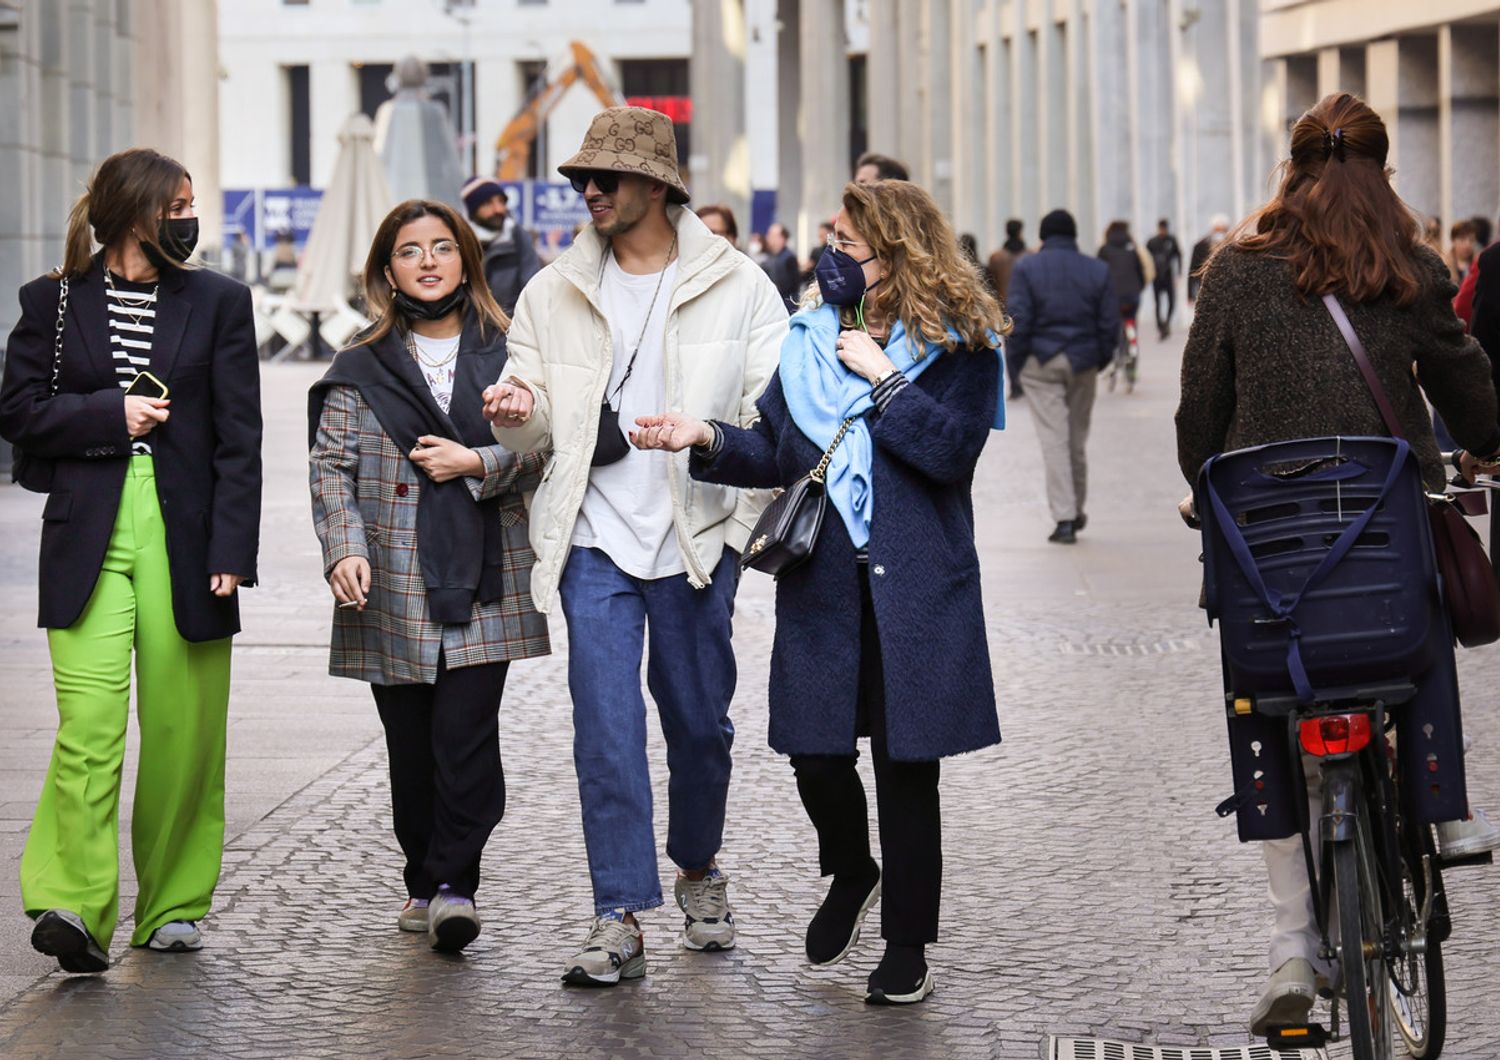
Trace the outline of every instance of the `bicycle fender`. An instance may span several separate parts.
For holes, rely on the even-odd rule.
[[[1352,758],[1345,762],[1324,764],[1322,832],[1324,841],[1341,842],[1352,841],[1356,835],[1358,814],[1357,762]]]

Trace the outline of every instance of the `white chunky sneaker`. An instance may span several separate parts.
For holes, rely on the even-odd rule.
[[[1437,825],[1437,835],[1440,857],[1445,860],[1461,859],[1500,849],[1500,827],[1490,821],[1482,810],[1473,809],[1469,818],[1462,821],[1443,822]]]
[[[1304,1024],[1313,1006],[1316,995],[1315,970],[1310,962],[1302,958],[1293,958],[1286,961],[1271,974],[1265,991],[1252,1013],[1250,1031],[1253,1036],[1265,1036],[1270,1028],[1277,1026],[1296,1026]]]
[[[674,895],[685,916],[681,941],[686,948],[696,951],[718,951],[731,949],[735,946],[736,930],[734,920],[727,898],[727,885],[730,877],[713,867],[702,880],[694,881],[679,873],[675,882]]]
[[[146,944],[150,949],[162,952],[188,952],[202,949],[203,943],[202,935],[194,921],[173,921],[155,930]]]
[[[441,952],[459,952],[479,935],[481,925],[473,900],[467,896],[459,894],[446,885],[442,885],[427,905],[427,931],[431,948]]]
[[[429,920],[428,908],[429,902],[425,899],[409,898],[397,916],[397,928],[403,932],[422,933],[428,932]]]
[[[595,919],[581,950],[566,963],[562,979],[569,984],[585,986],[615,986],[623,979],[639,979],[647,973],[643,934],[638,925],[625,923],[622,914],[609,913]]]

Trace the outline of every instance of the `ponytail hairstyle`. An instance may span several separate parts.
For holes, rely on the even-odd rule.
[[[355,347],[377,342],[395,329],[403,335],[410,330],[410,322],[395,304],[393,288],[386,274],[401,228],[425,216],[435,217],[444,224],[459,250],[464,276],[461,286],[467,289],[468,301],[476,316],[482,334],[487,326],[503,332],[508,331],[510,320],[491,292],[483,269],[483,250],[473,229],[453,208],[439,201],[412,199],[398,204],[381,223],[372,242],[362,274],[367,313],[375,321],[350,344]]]
[[[141,244],[153,247],[165,257],[172,257],[158,242],[158,223],[169,215],[183,180],[192,178],[182,164],[150,148],[133,148],[113,154],[101,163],[86,188],[71,209],[68,220],[63,264],[51,274],[56,278],[81,276],[88,271],[92,261],[94,241],[106,248],[117,247],[133,234]]]
[[[1240,224],[1222,243],[1287,261],[1293,270],[1295,286],[1305,298],[1338,292],[1358,304],[1390,295],[1398,305],[1411,305],[1423,290],[1416,252],[1423,236],[1416,215],[1399,197],[1389,182],[1393,171],[1386,164],[1390,143],[1384,122],[1362,99],[1347,93],[1330,94],[1301,116],[1292,128],[1290,158],[1281,164],[1281,185],[1272,200]]]

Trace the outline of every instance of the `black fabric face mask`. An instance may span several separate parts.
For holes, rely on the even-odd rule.
[[[195,250],[199,236],[199,222],[196,217],[186,218],[164,218],[158,223],[157,240],[162,250],[147,242],[141,242],[141,248],[148,261],[158,269],[181,267]]]
[[[397,309],[409,319],[416,319],[430,321],[442,319],[466,303],[468,296],[467,285],[462,283],[443,298],[433,301],[426,301],[415,298],[398,289],[393,296],[393,302]]]

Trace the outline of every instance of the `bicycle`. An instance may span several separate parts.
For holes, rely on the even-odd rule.
[[[1195,492],[1202,518],[1207,608],[1220,625],[1236,793],[1218,807],[1220,816],[1239,813],[1241,838],[1273,838],[1289,813],[1296,826],[1278,834],[1300,834],[1324,960],[1338,961],[1328,1029],[1314,1023],[1270,1028],[1271,1048],[1314,1047],[1346,1037],[1357,1060],[1388,1060],[1398,1035],[1417,1060],[1439,1057],[1448,1031],[1442,945],[1452,931],[1432,824],[1465,808],[1452,636],[1441,604],[1419,472],[1404,440],[1372,439],[1309,439],[1223,454],[1206,463]],[[1302,755],[1317,760],[1317,808],[1310,812]]]
[[[1129,316],[1124,316],[1122,320],[1121,339],[1118,351],[1107,378],[1108,390],[1114,391],[1118,377],[1123,374],[1126,394],[1133,393],[1137,379],[1140,351],[1136,321],[1133,313]]]

